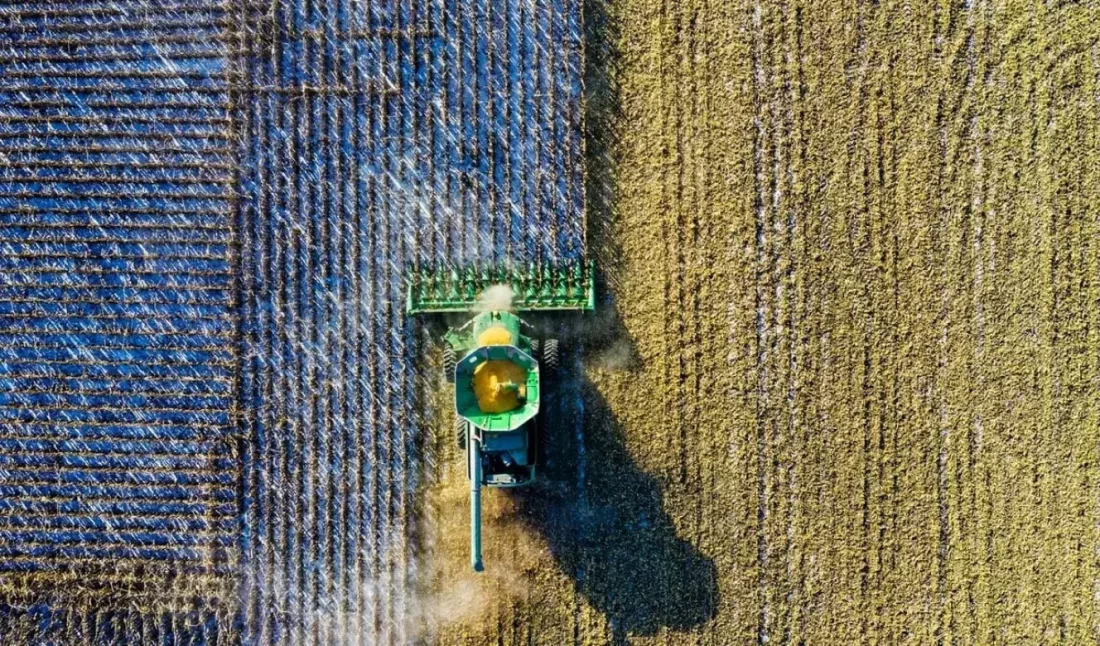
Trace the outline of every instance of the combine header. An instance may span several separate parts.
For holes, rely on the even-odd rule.
[[[542,393],[559,367],[559,340],[541,337],[530,323],[520,318],[516,312],[594,310],[594,286],[592,266],[579,265],[564,267],[531,266],[519,271],[503,269],[415,272],[409,282],[407,309],[410,314],[469,312],[473,316],[461,326],[444,333],[443,378],[454,387],[455,427],[458,444],[465,449],[470,492],[471,536],[471,565],[475,571],[483,570],[481,551],[481,487],[520,487],[535,481]],[[498,286],[510,290],[510,302],[499,303],[482,295]]]
[[[576,263],[564,266],[534,265],[518,270],[510,270],[505,268],[421,271],[415,271],[410,278],[406,310],[411,314],[476,311],[482,303],[482,295],[489,289],[496,286],[507,286],[512,292],[511,308],[515,311],[562,310],[593,310],[595,305],[593,271],[593,266]]]

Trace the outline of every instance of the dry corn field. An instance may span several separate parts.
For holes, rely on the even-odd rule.
[[[427,525],[455,525],[455,533],[426,531],[436,593],[473,604],[480,590],[497,596],[432,633],[438,644],[1086,644],[1100,640],[1098,415],[1100,304],[1100,173],[1097,162],[1100,8],[1089,2],[893,2],[682,0],[598,0],[588,4],[589,247],[602,273],[601,307],[575,357],[576,382],[558,396],[544,485],[527,495],[487,494],[486,581],[465,576],[463,473],[449,437],[427,448],[452,470],[425,492]]]

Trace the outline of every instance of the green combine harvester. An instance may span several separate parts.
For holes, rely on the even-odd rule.
[[[450,271],[416,271],[409,280],[407,310],[411,314],[467,312],[473,315],[466,323],[444,333],[443,370],[446,382],[454,385],[456,441],[466,450],[467,475],[470,482],[471,566],[476,571],[483,571],[481,551],[481,486],[516,487],[530,484],[536,479],[540,408],[544,387],[559,367],[559,340],[541,337],[530,323],[518,317],[517,312],[594,310],[594,284],[592,267],[579,264],[565,267],[531,267],[518,271],[505,269]]]

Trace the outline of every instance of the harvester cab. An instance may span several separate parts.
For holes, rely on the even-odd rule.
[[[462,326],[449,329],[443,337],[443,379],[453,386],[456,437],[460,447],[465,449],[466,469],[470,485],[471,565],[475,571],[483,570],[481,551],[481,487],[517,487],[530,484],[536,479],[542,394],[559,367],[559,340],[540,336],[535,326],[520,318],[517,312],[584,310],[594,309],[594,286],[591,266],[576,265],[571,267],[534,268],[524,271],[497,270],[485,272],[415,272],[410,281],[407,306],[409,314],[449,312],[465,312],[473,315]],[[494,287],[508,292],[505,302],[487,302],[482,295]]]

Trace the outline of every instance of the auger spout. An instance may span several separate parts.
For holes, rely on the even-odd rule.
[[[471,427],[467,435],[467,454],[469,462],[470,502],[470,554],[471,566],[475,572],[480,572],[484,570],[482,559],[481,540],[481,497],[482,475],[482,457],[479,438],[477,429]]]

